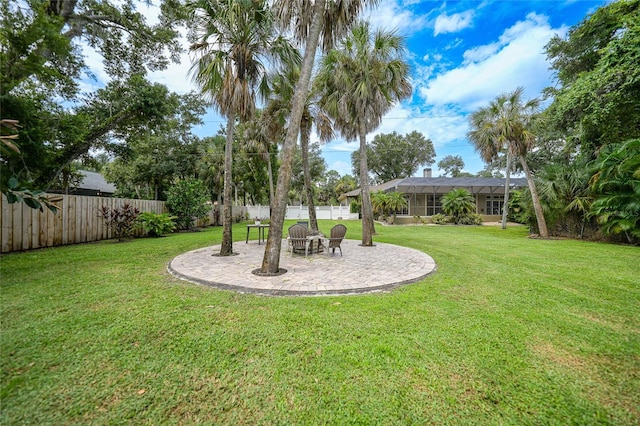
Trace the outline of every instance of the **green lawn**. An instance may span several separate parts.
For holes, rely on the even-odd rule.
[[[422,281],[385,293],[341,297],[275,298],[239,294],[189,284],[169,276],[165,266],[176,254],[221,242],[221,228],[122,243],[110,241],[6,255],[1,259],[1,424],[189,424],[197,422],[227,424],[575,424],[640,424],[640,248],[566,240],[530,240],[524,228],[406,226],[380,227],[374,240],[411,247],[429,253],[438,264],[437,272]],[[360,238],[359,223],[349,221],[347,238]],[[234,229],[234,238],[243,242],[246,227],[241,224]],[[328,231],[333,223],[321,220],[321,230]]]

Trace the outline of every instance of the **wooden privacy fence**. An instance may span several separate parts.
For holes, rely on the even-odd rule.
[[[56,214],[45,208],[43,212],[30,208],[24,203],[9,204],[5,196],[1,197],[1,253],[102,240],[112,238],[112,232],[104,223],[100,215],[102,206],[117,208],[127,203],[143,212],[165,213],[165,201],[141,200],[52,194],[47,194],[58,201],[54,203],[60,208]]]

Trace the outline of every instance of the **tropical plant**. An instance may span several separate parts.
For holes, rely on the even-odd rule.
[[[522,98],[524,89],[520,87],[513,92],[500,95],[490,102],[489,106],[481,108],[472,114],[470,118],[471,131],[468,132],[468,136],[483,159],[487,163],[497,159],[500,152],[507,151],[507,180],[505,184],[505,207],[502,220],[503,230],[506,226],[506,219],[510,186],[509,185],[510,157],[514,156],[518,157],[526,177],[532,200],[540,237],[549,237],[546,222],[533,177],[527,163],[527,154],[534,147],[535,137],[529,129],[536,117],[540,101],[535,99],[524,102]]]
[[[222,135],[217,135],[213,137],[207,137],[203,139],[203,144],[197,164],[198,175],[209,191],[211,201],[221,205],[222,196],[224,184],[224,166],[225,158],[224,147],[226,140]]]
[[[610,146],[603,150],[596,161],[596,172],[591,179],[591,186],[596,198],[592,206],[592,213],[597,217],[603,232],[610,235],[624,234],[629,243],[640,241],[640,139],[633,139],[624,143]]]
[[[532,225],[534,220],[534,216],[532,207],[530,207],[530,198],[525,193],[526,190],[513,190],[510,195],[508,209],[509,213],[508,217],[510,221],[522,224]]]
[[[352,200],[350,204],[350,213],[361,213],[361,203],[358,201],[360,200]]]
[[[483,221],[482,216],[476,213],[472,213],[468,214],[465,214],[459,217],[458,220],[457,224],[462,225],[481,225]]]
[[[191,229],[194,225],[194,221],[206,218],[212,207],[207,203],[208,197],[206,188],[202,181],[195,179],[189,179],[176,182],[168,191],[166,204],[167,208],[172,215],[176,217],[176,224],[179,229]]]
[[[111,208],[107,206],[102,206],[100,210],[100,216],[104,222],[113,232],[120,242],[124,241],[128,238],[132,237],[135,230],[136,222],[140,212],[138,208],[134,207],[127,203],[119,207]]]
[[[267,168],[269,192],[269,205],[274,195],[274,181],[272,167],[273,158],[275,153],[275,149],[273,139],[273,135],[269,133],[269,127],[268,118],[263,111],[258,110],[253,118],[242,124],[242,133],[241,137],[244,142],[241,147],[242,152],[249,155],[256,155],[266,164]]]
[[[376,191],[371,194],[371,200],[373,211],[373,213],[381,216],[386,217],[389,201],[389,197],[387,193],[383,191]]]
[[[176,225],[174,220],[178,218],[167,213],[158,214],[153,212],[143,212],[138,217],[138,221],[147,235],[154,237],[160,237],[175,231]]]
[[[291,31],[296,42],[305,43],[305,49],[299,78],[296,84],[292,100],[290,121],[281,153],[282,162],[279,171],[275,199],[272,205],[271,223],[260,273],[267,275],[278,273],[288,189],[296,144],[305,103],[307,99],[316,51],[322,35],[322,47],[325,52],[332,48],[336,40],[340,39],[350,28],[360,12],[367,4],[372,5],[376,4],[378,0],[356,0],[350,1],[316,0],[311,7],[310,3],[294,0],[275,0],[273,6],[276,17],[282,27]]]
[[[223,222],[223,234],[220,255],[233,255],[232,238],[232,152],[236,119],[246,120],[253,116],[255,108],[256,90],[261,96],[266,97],[268,88],[265,67],[262,61],[268,59],[278,63],[297,60],[297,53],[283,37],[276,36],[274,23],[265,0],[246,1],[240,0],[195,0],[188,5],[194,25],[193,43],[190,50],[197,56],[192,68],[194,80],[205,94],[209,96],[220,113],[227,118],[224,171]]]
[[[398,212],[407,206],[408,202],[403,193],[398,192],[394,191],[387,193],[388,197],[387,202],[387,207],[393,216],[393,220],[395,223],[395,219]]]
[[[368,182],[367,147],[366,135],[379,126],[383,115],[393,107],[395,103],[409,96],[412,91],[408,76],[408,66],[403,57],[405,50],[404,39],[393,32],[388,32],[380,30],[372,31],[369,22],[359,22],[352,30],[338,48],[333,49],[324,57],[315,83],[321,106],[333,119],[334,127],[348,140],[360,139],[360,185],[362,205],[362,246],[369,246],[373,244],[372,237],[375,230]]]
[[[343,176],[336,182],[335,191],[335,195],[338,200],[342,200],[344,198],[343,195],[357,188],[357,184],[355,178],[348,174]]]
[[[439,225],[443,225],[447,224],[451,222],[451,218],[440,213],[436,214],[431,217],[432,223]]]
[[[476,208],[474,197],[468,190],[462,188],[458,189],[454,189],[450,191],[442,197],[442,210],[448,215],[452,216],[455,223],[457,224],[463,216],[474,212]]]
[[[574,158],[570,164],[557,163],[544,166],[537,177],[541,201],[545,210],[545,215],[556,230],[573,235],[578,235],[582,238],[586,227],[591,221],[590,211],[593,199],[589,185],[590,172],[588,166],[582,158]]]

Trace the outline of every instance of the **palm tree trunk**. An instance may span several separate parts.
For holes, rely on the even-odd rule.
[[[544,215],[537,190],[530,170],[526,161],[525,156],[521,156],[521,164],[525,173],[529,189],[531,194],[534,211],[536,215],[537,224],[540,237],[544,238],[548,238],[548,231]]]
[[[282,162],[280,166],[271,216],[270,227],[261,269],[262,275],[275,274],[279,272],[279,264],[287,199],[287,192],[290,181],[293,161],[294,150],[299,132],[299,127],[309,88],[310,79],[323,22],[326,0],[316,0],[313,12],[313,21],[308,36],[299,79],[296,85],[292,105],[290,121],[282,151]]]
[[[313,190],[311,184],[311,178],[310,174],[308,154],[310,134],[310,125],[309,121],[303,118],[300,125],[300,134],[301,152],[304,181],[304,185],[309,214],[310,227],[312,231],[318,232],[318,227],[317,220],[313,198]]]
[[[375,233],[375,229],[373,217],[373,210],[369,190],[367,158],[366,147],[366,132],[364,122],[360,122],[359,126],[360,152],[360,180],[362,207],[362,246],[373,246],[372,236]]]
[[[504,199],[502,217],[502,229],[506,229],[507,227],[508,204],[510,191],[510,182],[511,160],[511,155],[508,149],[506,154],[507,158],[506,173],[505,188]]]
[[[228,256],[233,254],[232,239],[232,158],[233,136],[235,125],[235,114],[230,113],[227,118],[227,122],[225,148],[224,177],[223,202],[223,227],[222,242],[220,252],[220,256]]]
[[[269,151],[267,151],[267,165],[268,169],[269,187],[269,204],[271,208],[274,196],[274,186],[272,168],[271,160],[271,156]]]

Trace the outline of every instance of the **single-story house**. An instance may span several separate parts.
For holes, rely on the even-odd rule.
[[[428,217],[442,212],[441,202],[442,196],[454,189],[466,188],[476,199],[476,213],[480,214],[484,221],[498,221],[501,217],[504,200],[505,178],[490,178],[468,177],[457,178],[443,177],[410,177],[401,179],[397,179],[375,186],[370,186],[370,192],[380,191],[391,192],[400,192],[404,194],[408,202],[406,207],[396,215],[396,223],[414,223],[414,216]],[[528,186],[525,178],[510,178],[510,189],[519,189]],[[360,188],[342,195],[351,199],[360,195]]]

